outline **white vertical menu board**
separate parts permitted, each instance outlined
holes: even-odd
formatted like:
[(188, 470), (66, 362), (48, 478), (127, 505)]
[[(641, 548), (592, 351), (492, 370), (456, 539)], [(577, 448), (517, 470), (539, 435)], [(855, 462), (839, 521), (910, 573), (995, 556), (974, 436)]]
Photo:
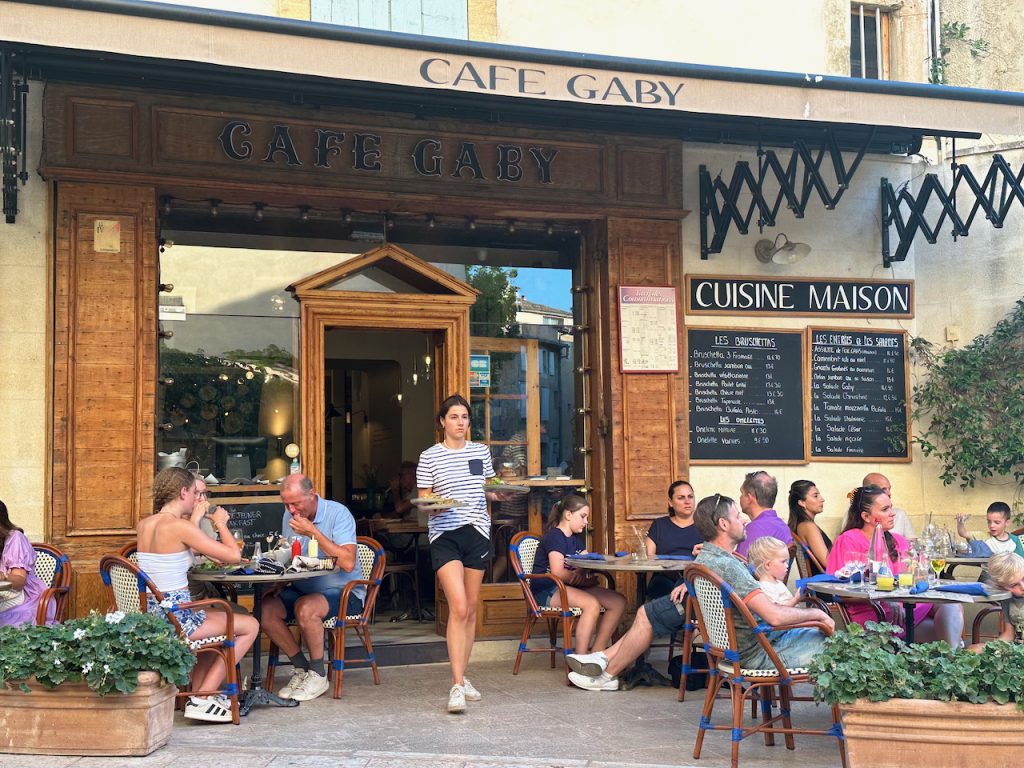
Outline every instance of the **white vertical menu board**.
[(676, 288), (669, 286), (619, 286), (620, 369), (622, 373), (675, 373), (679, 371), (678, 333)]

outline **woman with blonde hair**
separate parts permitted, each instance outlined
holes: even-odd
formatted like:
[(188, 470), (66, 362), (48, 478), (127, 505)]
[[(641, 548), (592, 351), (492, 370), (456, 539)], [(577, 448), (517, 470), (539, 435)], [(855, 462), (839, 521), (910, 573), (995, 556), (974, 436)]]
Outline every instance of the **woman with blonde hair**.
[[(193, 551), (224, 563), (239, 563), (241, 556), (228, 527), (228, 513), (220, 506), (207, 514), (220, 540), (210, 538), (190, 519), (197, 500), (196, 477), (181, 467), (171, 467), (161, 471), (153, 480), (154, 513), (137, 524), (138, 563), (165, 597), (165, 602), (174, 605), (191, 601), (187, 578), (193, 559)], [(226, 634), (227, 617), (223, 612), (170, 608), (189, 640), (199, 640)], [(230, 704), (224, 695), (204, 698), (192, 696), (185, 707), (185, 718), (211, 722), (231, 722)], [(192, 674), (198, 690), (214, 690), (222, 684), (226, 672), (221, 661), (202, 653)], [(234, 616), (236, 659), (243, 658), (258, 635), (259, 625), (252, 616)], [(163, 609), (150, 594), (148, 610), (152, 613)]]

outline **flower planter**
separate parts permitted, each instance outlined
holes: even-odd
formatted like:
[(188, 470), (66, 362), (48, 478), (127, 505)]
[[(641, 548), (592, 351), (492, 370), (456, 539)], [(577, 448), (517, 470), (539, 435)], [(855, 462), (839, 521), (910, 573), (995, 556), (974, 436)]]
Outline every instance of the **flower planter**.
[(0, 752), (59, 755), (147, 755), (168, 742), (173, 724), (175, 687), (161, 682), (157, 672), (142, 672), (138, 674), (139, 687), (131, 694), (112, 693), (101, 697), (84, 683), (65, 683), (51, 690), (29, 679), (30, 694), (15, 688), (0, 688)]
[(972, 765), (990, 767), (1016, 765), (1024, 751), (1024, 715), (1013, 703), (1004, 705), (908, 699), (894, 699), (884, 702), (859, 701), (850, 705), (840, 705), (850, 768), (935, 768), (939, 766)]

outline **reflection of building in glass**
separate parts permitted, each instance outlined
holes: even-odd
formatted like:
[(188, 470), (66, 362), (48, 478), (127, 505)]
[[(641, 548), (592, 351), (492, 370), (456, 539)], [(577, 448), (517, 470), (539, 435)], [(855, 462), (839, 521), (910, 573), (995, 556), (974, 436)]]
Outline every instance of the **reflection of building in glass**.
[(531, 302), (522, 297), (517, 302), (516, 321), (519, 325), (522, 338), (538, 339), (539, 370), (540, 420), (548, 429), (541, 437), (541, 471), (545, 473), (548, 467), (560, 466), (563, 472), (572, 466), (574, 387), (574, 359), (571, 329), (573, 322), (572, 312)]

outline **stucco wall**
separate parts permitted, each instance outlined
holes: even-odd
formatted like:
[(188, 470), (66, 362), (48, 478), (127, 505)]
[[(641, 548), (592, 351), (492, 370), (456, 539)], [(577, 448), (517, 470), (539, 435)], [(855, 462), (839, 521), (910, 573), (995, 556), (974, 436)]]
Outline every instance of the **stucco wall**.
[(50, 293), (47, 264), (47, 187), (35, 171), (41, 151), (41, 109), (42, 83), (32, 82), (30, 86), (28, 112), (28, 144), (30, 177), (27, 185), (19, 188), (19, 212), (15, 225), (0, 222), (0, 446), (0, 497), (7, 505), (12, 519), (32, 539), (41, 540), (45, 529), (44, 504), (48, 474), (46, 455), (48, 372), (50, 357), (47, 342), (48, 304)]
[(1024, 90), (1024, 58), (1019, 54), (1024, 41), (1024, 4), (1017, 2), (1001, 2), (997, 0), (942, 0), (942, 21), (968, 24), (969, 29), (965, 36), (969, 39), (981, 39), (988, 43), (988, 53), (975, 57), (971, 55), (969, 44), (954, 39), (946, 43), (951, 50), (946, 57), (946, 79), (948, 84), (953, 85), (1016, 91)]
[[(497, 0), (497, 42), (558, 50), (570, 50), (649, 59), (800, 72), (847, 74), (849, 61), (835, 56), (835, 48), (822, 33), (823, 26), (837, 32), (834, 16), (838, 11), (848, 25), (848, 8), (834, 0), (802, 0), (797, 11), (756, 0), (735, 0), (727, 4), (648, 0), (643, 3), (623, 3), (612, 0), (562, 0), (556, 4), (539, 0)], [(825, 22), (830, 13), (834, 20)], [(833, 69), (843, 63), (845, 68)]]

